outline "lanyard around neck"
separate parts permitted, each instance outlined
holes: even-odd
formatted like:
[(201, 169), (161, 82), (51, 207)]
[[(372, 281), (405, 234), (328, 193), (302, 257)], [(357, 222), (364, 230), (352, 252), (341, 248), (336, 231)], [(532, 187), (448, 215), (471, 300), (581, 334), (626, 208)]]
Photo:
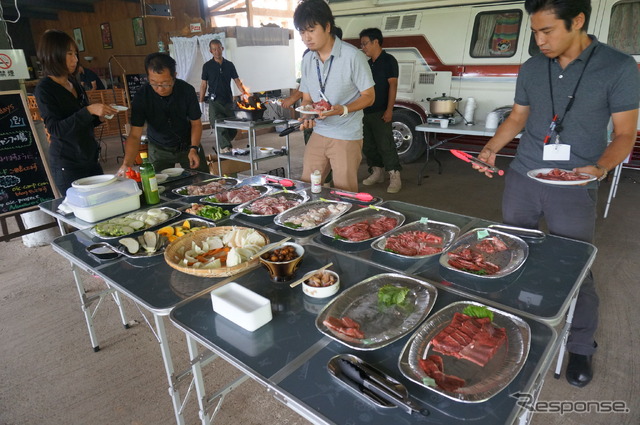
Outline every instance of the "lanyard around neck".
[[(573, 93), (569, 97), (569, 101), (565, 109), (561, 119), (559, 120), (555, 126), (555, 131), (559, 134), (562, 130), (562, 124), (567, 114), (571, 109), (575, 100), (575, 96), (585, 71), (590, 61), (597, 46), (594, 46), (589, 54), (589, 55), (580, 74), (579, 78), (574, 88)], [(555, 106), (551, 73), (551, 65), (552, 59), (549, 58), (548, 63), (548, 74), (550, 95), (551, 99), (552, 113), (553, 121), (557, 121), (557, 115), (555, 111)]]
[(321, 92), (324, 94), (325, 92), (326, 83), (328, 79), (331, 69), (334, 56), (332, 55), (329, 60), (329, 66), (325, 76), (324, 82), (322, 79), (321, 73), (319, 65), (320, 60), (316, 58), (316, 67), (318, 80), (320, 87)]

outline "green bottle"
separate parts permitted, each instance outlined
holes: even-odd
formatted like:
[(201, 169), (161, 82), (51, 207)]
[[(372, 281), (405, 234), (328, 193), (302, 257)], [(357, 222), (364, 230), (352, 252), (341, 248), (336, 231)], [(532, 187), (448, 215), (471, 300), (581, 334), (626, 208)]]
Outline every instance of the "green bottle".
[(142, 163), (140, 166), (140, 174), (144, 196), (147, 204), (151, 205), (159, 203), (160, 199), (158, 190), (158, 186), (155, 171), (153, 165), (149, 162), (147, 152), (141, 152), (140, 156), (142, 159)]

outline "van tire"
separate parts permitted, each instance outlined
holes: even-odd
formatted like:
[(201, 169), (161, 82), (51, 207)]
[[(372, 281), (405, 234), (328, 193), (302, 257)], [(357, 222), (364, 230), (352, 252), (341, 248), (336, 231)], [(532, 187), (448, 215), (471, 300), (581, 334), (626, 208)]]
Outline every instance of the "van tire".
[(394, 139), (400, 160), (404, 163), (409, 163), (414, 162), (420, 158), (424, 153), (426, 149), (426, 142), (424, 134), (415, 130), (416, 126), (422, 124), (422, 121), (418, 115), (410, 110), (401, 109), (397, 109), (393, 111), (392, 124), (392, 130)]

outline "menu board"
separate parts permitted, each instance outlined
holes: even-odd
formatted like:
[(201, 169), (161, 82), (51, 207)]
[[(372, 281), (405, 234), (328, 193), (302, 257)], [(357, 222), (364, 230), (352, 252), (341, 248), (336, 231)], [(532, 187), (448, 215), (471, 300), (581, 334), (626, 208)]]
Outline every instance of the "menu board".
[(145, 74), (128, 74), (125, 75), (127, 87), (129, 95), (129, 101), (132, 101), (134, 97), (137, 92), (144, 84), (148, 82), (147, 75)]
[(32, 208), (45, 201), (54, 199), (56, 197), (51, 184), (47, 167), (37, 137), (24, 94), (20, 91), (5, 91), (0, 93), (0, 215), (14, 214), (23, 209)]

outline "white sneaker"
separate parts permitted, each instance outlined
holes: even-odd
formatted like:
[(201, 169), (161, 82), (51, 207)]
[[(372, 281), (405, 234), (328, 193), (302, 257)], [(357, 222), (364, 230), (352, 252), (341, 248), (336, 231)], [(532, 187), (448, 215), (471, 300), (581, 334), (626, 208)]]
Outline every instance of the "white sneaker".
[(361, 182), (367, 186), (373, 185), (377, 183), (382, 183), (386, 180), (385, 179), (384, 169), (380, 167), (372, 167), (372, 174)]
[(401, 180), (400, 172), (396, 170), (389, 172), (390, 179), (390, 183), (387, 189), (388, 194), (389, 193), (398, 193), (402, 187)]
[(226, 148), (221, 148), (220, 151), (221, 154), (231, 154), (232, 152), (232, 148), (228, 147), (224, 147)]

